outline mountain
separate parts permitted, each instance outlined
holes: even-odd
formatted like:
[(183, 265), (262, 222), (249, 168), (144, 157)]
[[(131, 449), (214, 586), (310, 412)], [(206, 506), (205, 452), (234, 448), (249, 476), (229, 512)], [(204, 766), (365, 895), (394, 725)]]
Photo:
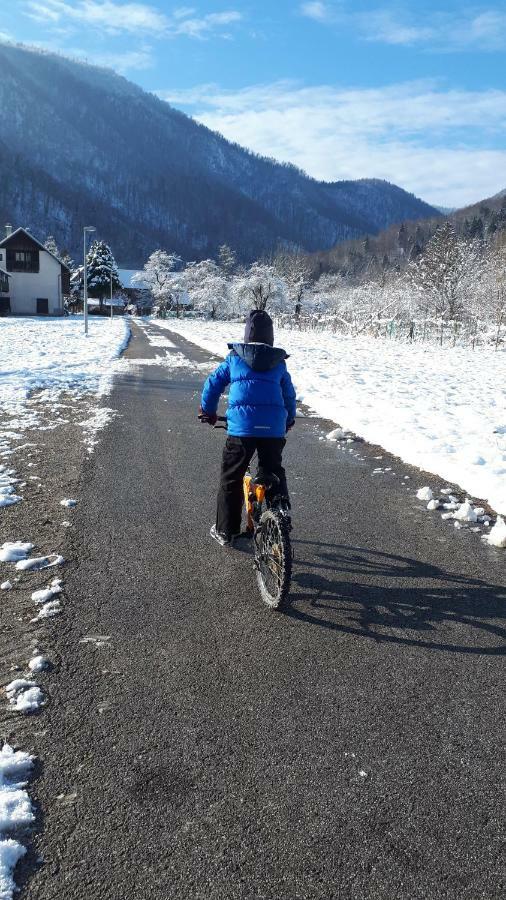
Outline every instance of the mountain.
[(466, 240), (483, 242), (484, 245), (506, 244), (506, 189), (491, 197), (466, 207), (451, 211), (444, 218), (440, 215), (417, 221), (406, 221), (400, 225), (391, 225), (374, 235), (340, 242), (331, 249), (315, 253), (310, 256), (312, 267), (315, 275), (325, 272), (337, 273), (353, 282), (382, 278), (389, 272), (400, 271), (421, 254), (443, 221), (450, 222), (456, 235)]
[(126, 266), (140, 266), (152, 250), (159, 247), (180, 253), (187, 260), (213, 255), (221, 243), (229, 243), (246, 262), (274, 250), (281, 243), (310, 251), (328, 248), (343, 240), (374, 233), (392, 223), (438, 215), (435, 209), (394, 185), (377, 180), (318, 182), (292, 166), (258, 156), (230, 142), (114, 72), (46, 52), (6, 43), (0, 45), (0, 221), (28, 227), (41, 239), (51, 232), (59, 244), (79, 258), (83, 224), (95, 224), (100, 236), (112, 245), (116, 257)]

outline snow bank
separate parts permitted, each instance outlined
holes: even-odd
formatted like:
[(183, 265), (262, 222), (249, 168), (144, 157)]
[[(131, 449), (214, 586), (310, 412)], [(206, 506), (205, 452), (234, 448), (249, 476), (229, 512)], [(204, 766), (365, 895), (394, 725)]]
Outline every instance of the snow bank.
[[(300, 400), (322, 416), (399, 456), (407, 462), (462, 486), (469, 494), (486, 499), (498, 512), (506, 512), (506, 351), (436, 348), (365, 338), (352, 338), (326, 333), (277, 330), (276, 344), (285, 347), (290, 356), (289, 366)], [(178, 333), (213, 353), (223, 356), (227, 353), (227, 341), (242, 339), (243, 326), (239, 323), (170, 319), (155, 324)]]
[(6, 837), (6, 833), (13, 832), (18, 828), (32, 824), (34, 820), (34, 814), (31, 803), (25, 788), (27, 779), (33, 766), (33, 758), (28, 754), (21, 751), (16, 751), (8, 744), (4, 744), (0, 750), (0, 900), (11, 900), (15, 889), (13, 874), (14, 869), (17, 863), (27, 851), (18, 841), (12, 838)]
[[(0, 376), (0, 417), (8, 417), (10, 431), (0, 431), (0, 457), (7, 457), (13, 452), (12, 443), (21, 438), (24, 430), (28, 428), (41, 427), (40, 416), (45, 406), (56, 409), (62, 392), (70, 393), (76, 399), (86, 394), (102, 396), (111, 389), (113, 376), (113, 361), (119, 357), (129, 340), (130, 326), (127, 319), (90, 319), (88, 337), (84, 335), (83, 319), (79, 316), (55, 319), (10, 317), (0, 320), (0, 345), (2, 349)], [(0, 508), (21, 500), (11, 489), (15, 481), (12, 471), (7, 473), (4, 466), (0, 466)], [(40, 405), (26, 403), (31, 393), (36, 390), (41, 392), (39, 396)], [(48, 428), (57, 427), (57, 422), (43, 427)]]
[(130, 334), (128, 320), (119, 317), (113, 320), (89, 319), (89, 335), (85, 337), (83, 331), (83, 318), (75, 317), (52, 319), (10, 317), (0, 320), (0, 344), (2, 348), (2, 368), (0, 374), (0, 410), (19, 417), (18, 428), (34, 414), (27, 414), (24, 402), (32, 391), (39, 389), (54, 391), (72, 391), (97, 392), (103, 379), (108, 379), (108, 372), (111, 361), (118, 357), (126, 345)]

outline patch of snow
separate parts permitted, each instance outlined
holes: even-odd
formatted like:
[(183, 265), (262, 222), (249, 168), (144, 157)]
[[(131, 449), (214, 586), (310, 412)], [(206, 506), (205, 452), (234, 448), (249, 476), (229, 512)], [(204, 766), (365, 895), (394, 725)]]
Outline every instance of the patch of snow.
[(20, 571), (28, 571), (39, 570), (61, 565), (65, 562), (63, 556), (56, 554), (50, 554), (49, 556), (37, 557), (18, 561), (16, 564), (15, 568)]
[(33, 765), (33, 757), (22, 751), (16, 751), (5, 742), (0, 750), (0, 900), (12, 900), (16, 887), (14, 882), (13, 873), (16, 865), (26, 852), (25, 847), (13, 838), (6, 835), (33, 823), (35, 816), (26, 788), (26, 782)]
[(500, 548), (506, 548), (506, 522), (503, 517), (499, 516), (495, 525), (485, 537), (488, 543), (492, 546)]
[(440, 504), (438, 500), (436, 499), (432, 499), (427, 503), (427, 508), (429, 511), (433, 511), (438, 509)]
[(73, 499), (63, 499), (60, 501), (60, 505), (64, 507), (71, 508), (76, 506), (77, 505), (77, 501)]
[(59, 600), (52, 600), (43, 604), (40, 609), (37, 616), (30, 622), (35, 622), (39, 620), (47, 618), (51, 618), (57, 615), (61, 612), (61, 604)]
[(46, 603), (62, 592), (62, 584), (60, 579), (55, 579), (48, 588), (38, 590), (32, 593), (31, 597), (34, 602), (38, 604)]
[(6, 686), (5, 691), (10, 704), (16, 711), (26, 713), (34, 712), (44, 704), (44, 696), (42, 690), (30, 680), (22, 679), (16, 679)]
[(337, 427), (326, 435), (326, 439), (330, 441), (336, 441), (341, 440), (346, 438), (347, 436), (346, 432), (341, 428)]
[(28, 663), (29, 670), (33, 673), (38, 673), (45, 670), (49, 666), (49, 662), (47, 658), (40, 654), (32, 657)]
[(466, 499), (457, 509), (454, 514), (454, 519), (460, 522), (468, 522), (475, 523), (477, 520), (477, 516), (476, 512), (471, 503), (469, 499)]
[(11, 590), (13, 586), (11, 582), (8, 579), (0, 584), (0, 589), (5, 591), (6, 590)]
[(33, 548), (33, 544), (26, 542), (17, 541), (13, 542), (5, 542), (0, 548), (0, 562), (16, 562), (20, 560), (26, 559), (26, 558)]
[(423, 501), (428, 502), (432, 500), (434, 496), (432, 491), (430, 487), (426, 486), (426, 487), (421, 488), (417, 491), (416, 495), (417, 499)]

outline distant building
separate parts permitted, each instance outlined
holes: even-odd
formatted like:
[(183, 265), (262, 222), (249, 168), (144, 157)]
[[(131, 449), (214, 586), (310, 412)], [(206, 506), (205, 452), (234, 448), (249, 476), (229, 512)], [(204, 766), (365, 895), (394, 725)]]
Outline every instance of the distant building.
[(7, 277), (8, 287), (7, 293), (0, 288), (0, 310), (15, 315), (63, 315), (63, 296), (70, 294), (70, 269), (49, 251), (24, 228), (19, 228), (13, 231), (11, 226), (6, 226), (6, 235), (0, 242), (0, 267)]
[(4, 269), (0, 268), (0, 315), (8, 315), (10, 312), (10, 306), (9, 283), (10, 276)]

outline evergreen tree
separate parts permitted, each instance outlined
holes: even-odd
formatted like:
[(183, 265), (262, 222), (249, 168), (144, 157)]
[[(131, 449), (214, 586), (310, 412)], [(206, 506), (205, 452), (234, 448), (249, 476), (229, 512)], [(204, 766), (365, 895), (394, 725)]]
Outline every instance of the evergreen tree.
[(229, 280), (234, 273), (237, 265), (237, 257), (235, 252), (228, 244), (223, 244), (218, 251), (218, 264), (226, 278)]
[(48, 235), (44, 243), (44, 247), (51, 253), (58, 258), (61, 259), (60, 253), (57, 246), (55, 239), (52, 235)]
[(119, 290), (121, 287), (116, 263), (111, 250), (107, 243), (103, 241), (94, 241), (90, 247), (87, 256), (87, 275), (88, 291), (98, 298), (100, 303), (100, 310), (103, 306), (104, 298), (110, 296), (111, 284), (111, 273), (112, 275), (112, 288), (113, 292)]

